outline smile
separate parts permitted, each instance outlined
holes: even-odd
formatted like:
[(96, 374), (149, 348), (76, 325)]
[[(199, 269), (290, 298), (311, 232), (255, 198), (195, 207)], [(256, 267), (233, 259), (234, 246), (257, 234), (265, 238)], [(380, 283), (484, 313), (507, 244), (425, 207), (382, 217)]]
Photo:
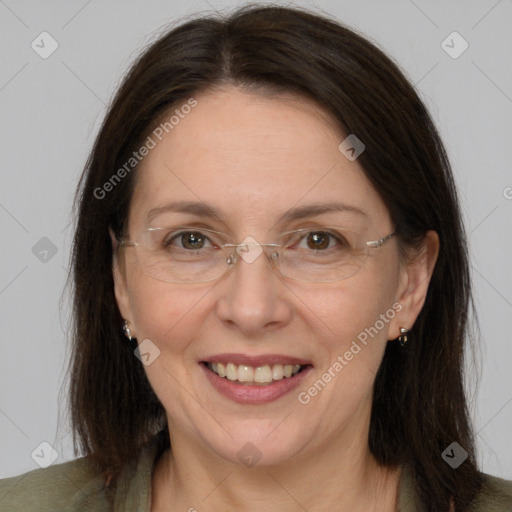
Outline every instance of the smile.
[(306, 378), (314, 370), (313, 365), (306, 361), (294, 358), (276, 356), (250, 357), (237, 355), (229, 357), (219, 355), (211, 358), (216, 360), (203, 360), (200, 365), (208, 383), (219, 393), (230, 400), (242, 404), (261, 405), (276, 400), (289, 394), (303, 383)]
[(232, 363), (209, 362), (205, 365), (218, 376), (240, 384), (251, 385), (268, 385), (286, 378), (291, 378), (304, 369), (306, 365), (298, 365), (282, 364), (266, 365), (255, 367), (247, 365), (239, 365)]

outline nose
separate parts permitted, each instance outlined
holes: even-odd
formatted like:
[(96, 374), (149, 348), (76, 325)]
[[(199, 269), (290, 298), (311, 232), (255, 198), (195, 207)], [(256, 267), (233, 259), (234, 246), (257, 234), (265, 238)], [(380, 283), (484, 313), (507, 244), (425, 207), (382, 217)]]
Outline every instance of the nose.
[(282, 278), (272, 267), (270, 261), (273, 251), (273, 247), (261, 246), (254, 241), (250, 241), (234, 250), (227, 263), (235, 266), (223, 279), (224, 283), (219, 283), (218, 287), (220, 295), (217, 305), (217, 314), (222, 321), (233, 328), (237, 328), (247, 336), (257, 337), (267, 331), (283, 326), (290, 321), (292, 314), (292, 309), (289, 299), (289, 290)]

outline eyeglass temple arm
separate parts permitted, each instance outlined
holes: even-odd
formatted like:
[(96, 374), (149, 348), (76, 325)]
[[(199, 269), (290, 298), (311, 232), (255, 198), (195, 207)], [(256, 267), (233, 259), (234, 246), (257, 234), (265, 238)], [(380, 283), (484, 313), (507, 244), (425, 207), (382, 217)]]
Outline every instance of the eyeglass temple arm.
[(130, 247), (138, 245), (137, 244), (137, 243), (133, 241), (128, 240), (123, 238), (118, 238), (117, 241), (120, 246)]
[(368, 246), (375, 248), (379, 247), (385, 243), (385, 241), (392, 237), (392, 236), (396, 234), (396, 231), (378, 240), (374, 241), (370, 241), (366, 242)]

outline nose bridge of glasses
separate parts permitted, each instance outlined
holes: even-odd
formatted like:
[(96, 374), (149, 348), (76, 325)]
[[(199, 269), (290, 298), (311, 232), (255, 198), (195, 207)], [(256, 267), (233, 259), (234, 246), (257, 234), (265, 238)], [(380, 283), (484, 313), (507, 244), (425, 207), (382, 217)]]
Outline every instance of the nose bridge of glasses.
[(223, 247), (228, 250), (228, 255), (226, 258), (226, 263), (231, 266), (237, 263), (239, 259), (243, 259), (247, 263), (252, 263), (264, 252), (271, 264), (275, 261), (277, 252), (282, 245), (275, 243), (260, 243), (251, 237), (247, 237), (241, 244), (224, 244)]

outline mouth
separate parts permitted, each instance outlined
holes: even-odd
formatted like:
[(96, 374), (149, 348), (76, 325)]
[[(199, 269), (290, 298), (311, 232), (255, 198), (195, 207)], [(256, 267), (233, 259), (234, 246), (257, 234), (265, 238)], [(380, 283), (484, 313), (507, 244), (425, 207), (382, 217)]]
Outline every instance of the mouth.
[(220, 354), (199, 362), (208, 383), (222, 395), (235, 402), (242, 404), (262, 404), (274, 401), (289, 394), (303, 384), (304, 381), (314, 368), (309, 361), (283, 355), (249, 356), (241, 354)]
[(279, 381), (292, 378), (306, 369), (311, 364), (279, 364), (254, 366), (243, 364), (237, 364), (230, 362), (211, 362), (203, 361), (202, 363), (206, 368), (220, 377), (240, 385), (253, 386), (268, 386)]

